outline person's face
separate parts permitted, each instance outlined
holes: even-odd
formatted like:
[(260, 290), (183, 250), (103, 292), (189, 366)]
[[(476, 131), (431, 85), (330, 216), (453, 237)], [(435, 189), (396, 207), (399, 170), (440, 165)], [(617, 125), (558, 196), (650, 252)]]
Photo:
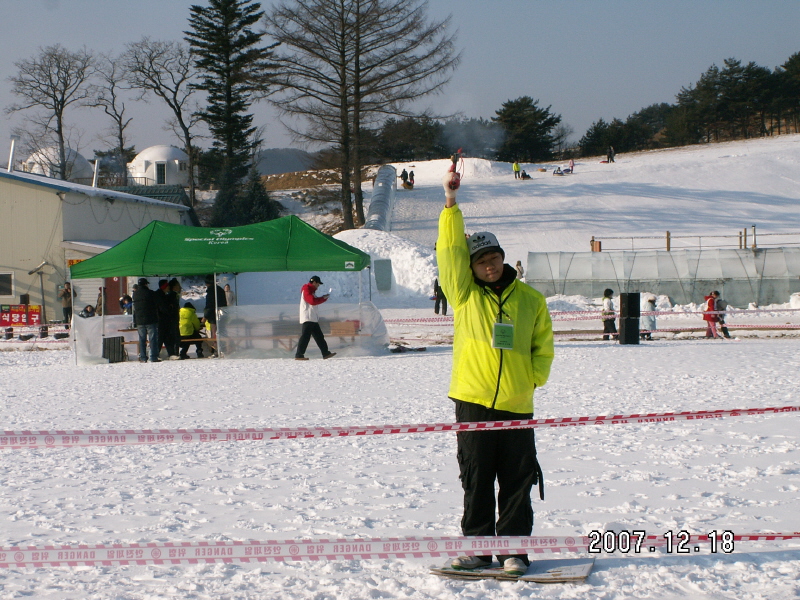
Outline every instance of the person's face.
[(503, 269), (503, 255), (499, 252), (487, 252), (471, 263), (471, 267), (474, 274), (478, 279), (491, 283), (496, 282), (501, 277)]
[(318, 289), (321, 284), (318, 282), (317, 282), (313, 281), (315, 282), (310, 282), (312, 286), (315, 291)]

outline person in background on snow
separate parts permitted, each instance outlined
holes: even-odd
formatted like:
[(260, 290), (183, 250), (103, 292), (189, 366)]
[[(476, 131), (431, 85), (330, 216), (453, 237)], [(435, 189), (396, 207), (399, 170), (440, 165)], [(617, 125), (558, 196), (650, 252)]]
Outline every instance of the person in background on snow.
[(656, 315), (644, 313), (651, 313), (656, 311), (656, 298), (652, 295), (648, 295), (645, 299), (642, 307), (640, 340), (652, 340), (652, 332), (657, 329), (656, 320)]
[(712, 293), (715, 297), (715, 306), (717, 311), (722, 313), (717, 315), (718, 322), (723, 335), (727, 339), (731, 339), (728, 329), (725, 324), (725, 312), (729, 304), (725, 300), (720, 298), (720, 294), (717, 290)]
[(301, 291), (299, 320), (302, 327), (301, 333), (296, 350), (295, 360), (308, 360), (304, 355), (311, 337), (313, 337), (321, 352), (323, 360), (331, 358), (337, 353), (330, 352), (319, 324), (319, 318), (316, 306), (328, 300), (329, 294), (317, 297), (316, 292), (323, 281), (315, 275), (310, 278), (308, 283), (302, 286)]
[(609, 288), (604, 290), (602, 316), (603, 323), (604, 327), (603, 332), (603, 340), (616, 339), (617, 330), (615, 321), (616, 317), (612, 298), (614, 293), (612, 289)]
[(181, 340), (179, 358), (182, 360), (189, 359), (188, 350), (192, 343), (195, 344), (197, 358), (203, 358), (202, 341), (197, 342), (191, 342), (185, 341), (191, 339), (199, 339), (200, 330), (202, 326), (199, 319), (196, 314), (196, 310), (194, 306), (191, 302), (186, 302), (179, 312), (179, 328)]
[(516, 179), (520, 178), (521, 174), (521, 172), (520, 174), (521, 168), (518, 162), (514, 161), (512, 165), (512, 169), (514, 174), (514, 178)]
[(568, 165), (569, 172), (572, 174), (574, 171), (575, 164), (573, 159), (570, 159)]
[(521, 263), (522, 262), (518, 260), (515, 265), (515, 269), (517, 273), (517, 279), (523, 280), (524, 278), (524, 269)]
[(717, 309), (715, 300), (719, 293), (715, 291), (704, 297), (705, 303), (703, 310), (703, 318), (707, 323), (706, 328), (707, 326), (705, 337), (710, 338), (719, 339), (719, 335), (716, 326), (718, 319), (717, 315), (713, 314)]
[(439, 284), (438, 277), (434, 281), (434, 290), (433, 288), (435, 302), (434, 309), (435, 314), (440, 314), (440, 306), (441, 308), (441, 314), (446, 317), (447, 313), (447, 299)]
[(414, 171), (410, 171), (408, 178), (408, 183), (413, 186), (415, 181), (414, 180), (415, 178)]
[[(554, 354), (552, 326), (545, 298), (541, 293), (517, 280), (515, 268), (503, 263), (505, 254), (494, 235), (488, 232), (475, 233), (465, 240), (463, 216), (456, 202), (456, 190), (460, 184), (457, 173), (448, 173), (443, 180), (446, 202), (440, 217), (437, 246), (440, 283), (455, 313), (452, 371), (448, 396), (454, 401), (457, 422), (503, 421), (532, 418), (534, 389), (546, 384)], [(537, 459), (533, 429), (459, 432), (457, 436), (457, 455), (464, 494), (464, 510), (461, 525), (464, 536), (530, 535), (534, 526), (530, 494), (533, 486), (538, 483), (543, 497), (541, 469)], [(529, 564), (528, 555), (505, 555), (501, 553), (497, 556), (507, 574), (518, 575), (525, 573)], [(451, 562), (454, 569), (473, 569), (491, 564), (492, 555), (458, 557)], [(495, 480), (500, 488), (495, 500)]]
[(404, 168), (401, 173), (399, 177), (401, 178), (403, 184), (406, 184), (408, 180), (408, 174), (405, 168)]

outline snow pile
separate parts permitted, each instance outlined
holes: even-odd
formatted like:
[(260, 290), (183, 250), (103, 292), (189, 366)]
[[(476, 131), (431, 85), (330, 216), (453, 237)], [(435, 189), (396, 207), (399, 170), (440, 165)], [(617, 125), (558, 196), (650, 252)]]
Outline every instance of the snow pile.
[(370, 254), (372, 260), (379, 259), (390, 259), (392, 263), (392, 290), (384, 292), (373, 291), (373, 303), (384, 304), (393, 299), (398, 300), (404, 299), (418, 305), (419, 300), (427, 301), (428, 296), (432, 293), (433, 281), (437, 276), (435, 252), (432, 248), (401, 238), (391, 233), (375, 230), (358, 229), (341, 232), (334, 237)]

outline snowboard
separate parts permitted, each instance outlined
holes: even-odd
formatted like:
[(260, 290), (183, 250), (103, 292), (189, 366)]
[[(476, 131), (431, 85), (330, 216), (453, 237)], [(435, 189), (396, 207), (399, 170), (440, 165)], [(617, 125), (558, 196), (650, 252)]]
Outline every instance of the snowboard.
[(590, 558), (562, 559), (549, 559), (532, 561), (526, 573), (520, 576), (516, 576), (505, 573), (501, 565), (495, 561), (491, 566), (469, 570), (456, 570), (451, 567), (451, 558), (441, 567), (431, 567), (431, 573), (445, 577), (463, 580), (494, 579), (512, 581), (524, 581), (538, 583), (582, 583), (592, 570), (594, 563), (594, 557)]

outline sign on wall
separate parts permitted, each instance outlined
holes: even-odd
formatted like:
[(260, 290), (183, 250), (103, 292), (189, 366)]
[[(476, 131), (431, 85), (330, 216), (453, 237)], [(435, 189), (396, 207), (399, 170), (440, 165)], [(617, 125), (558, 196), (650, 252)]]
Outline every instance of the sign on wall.
[(28, 305), (18, 304), (16, 305), (0, 305), (0, 327), (31, 326), (39, 326), (41, 319), (41, 305)]

